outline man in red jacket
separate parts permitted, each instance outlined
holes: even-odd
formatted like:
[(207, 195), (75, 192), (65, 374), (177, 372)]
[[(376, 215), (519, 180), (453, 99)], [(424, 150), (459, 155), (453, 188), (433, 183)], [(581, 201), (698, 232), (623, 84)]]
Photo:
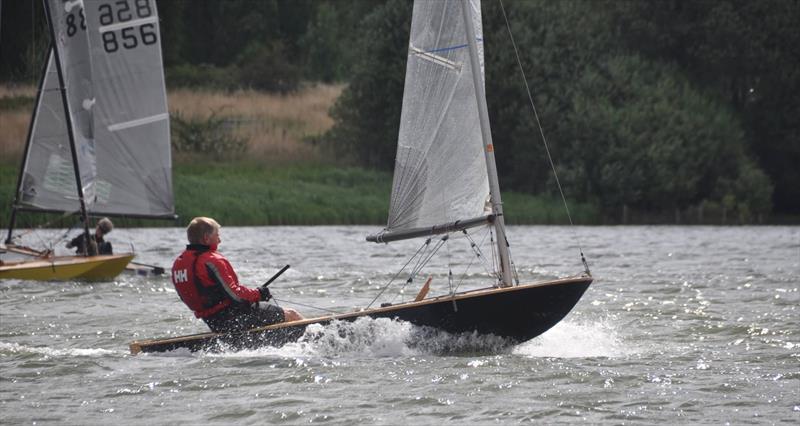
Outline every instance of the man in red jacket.
[(172, 281), (182, 301), (215, 332), (224, 332), (239, 331), (282, 322), (299, 320), (303, 317), (293, 309), (283, 309), (277, 306), (258, 303), (267, 301), (272, 297), (266, 286), (253, 289), (241, 285), (233, 268), (226, 258), (216, 251), (221, 241), (219, 235), (220, 225), (212, 218), (198, 217), (193, 219), (187, 228), (187, 236), (190, 243), (173, 264), (172, 273)]

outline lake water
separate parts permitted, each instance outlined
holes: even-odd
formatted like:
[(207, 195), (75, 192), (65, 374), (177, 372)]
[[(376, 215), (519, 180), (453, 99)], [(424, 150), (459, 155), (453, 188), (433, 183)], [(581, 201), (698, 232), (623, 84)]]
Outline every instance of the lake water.
[[(168, 278), (124, 277), (101, 283), (0, 281), (0, 424), (126, 424), (131, 422), (162, 424), (268, 424), (331, 423), (336, 424), (539, 423), (800, 424), (800, 227), (530, 227), (509, 228), (513, 259), (523, 282), (582, 272), (576, 241), (583, 247), (596, 280), (566, 320), (538, 338), (509, 348), (491, 337), (439, 335), (420, 343), (407, 323), (369, 320), (309, 329), (304, 340), (284, 347), (216, 354), (179, 352), (130, 356), (127, 345), (131, 340), (196, 333), (207, 330), (181, 303)], [(420, 240), (378, 245), (362, 241), (374, 227), (224, 227), (221, 250), (232, 262), (242, 282), (255, 287), (287, 263), (293, 267), (270, 287), (282, 306), (293, 306), (309, 317), (326, 313), (308, 306), (339, 312), (366, 306), (419, 246)], [(115, 230), (109, 238), (120, 253), (131, 241), (140, 261), (168, 267), (185, 244), (182, 228)], [(463, 239), (452, 239), (424, 272), (433, 275), (432, 294), (448, 292), (447, 272), (451, 268), (461, 289), (487, 285), (487, 276)], [(382, 301), (412, 299), (424, 276), (398, 294), (405, 276), (388, 288)], [(56, 233), (40, 232), (25, 239), (30, 245), (50, 240)], [(487, 253), (486, 233), (474, 231)]]

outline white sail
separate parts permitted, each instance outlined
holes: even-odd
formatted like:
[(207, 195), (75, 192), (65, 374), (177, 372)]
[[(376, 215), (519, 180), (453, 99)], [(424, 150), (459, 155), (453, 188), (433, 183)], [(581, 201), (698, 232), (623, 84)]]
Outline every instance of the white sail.
[[(489, 195), (489, 187), (472, 72), (479, 72), (483, 81), (483, 49), (479, 51), (481, 70), (475, 70), (471, 67), (461, 0), (436, 1), (418, 0), (414, 3), (401, 119), (388, 224), (385, 233), (440, 225), (455, 221), (475, 218), (489, 214), (485, 210)], [(475, 31), (474, 37), (482, 47), (482, 30), (479, 0), (470, 0)]]
[[(174, 214), (172, 186), (169, 123), (156, 6), (152, 0), (80, 1), (49, 0), (66, 86), (67, 99), (72, 113), (79, 168), (87, 210), (93, 214), (111, 214), (150, 217), (168, 217)], [(20, 191), (19, 205), (28, 209), (75, 211), (79, 208), (69, 141), (55, 64), (51, 54), (36, 108)]]
[(95, 107), (95, 137), (98, 162), (97, 197), (92, 209), (106, 213), (148, 216), (170, 216), (174, 214), (172, 183), (169, 117), (164, 79), (158, 16), (155, 0), (83, 0), (85, 9), (94, 79)]
[(26, 207), (48, 210), (75, 211), (79, 209), (73, 164), (67, 131), (66, 120), (52, 49), (49, 54), (33, 118), (32, 130), (29, 137), (27, 154), (23, 166), (24, 172), (20, 189), (19, 203)]
[[(26, 159), (21, 191), (23, 195), (21, 201), (24, 205), (46, 210), (74, 211), (79, 209), (78, 194), (74, 176), (74, 171), (65, 119), (71, 113), (74, 138), (84, 196), (89, 205), (93, 199), (96, 176), (96, 159), (94, 141), (93, 111), (91, 105), (93, 97), (92, 74), (84, 15), (79, 1), (48, 0), (55, 37), (54, 42), (58, 47), (69, 111), (65, 113), (61, 99), (54, 57), (50, 55), (45, 77), (41, 88), (43, 92), (36, 107), (36, 118), (29, 139), (29, 154)], [(71, 178), (71, 184), (61, 178), (69, 174)]]

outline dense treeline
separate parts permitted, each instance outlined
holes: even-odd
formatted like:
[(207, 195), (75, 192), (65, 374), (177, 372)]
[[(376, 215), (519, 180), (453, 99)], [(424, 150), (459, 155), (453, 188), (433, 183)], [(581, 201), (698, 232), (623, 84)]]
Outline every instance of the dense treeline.
[[(800, 212), (800, 176), (794, 164), (800, 160), (800, 96), (800, 58), (797, 54), (798, 36), (795, 23), (800, 14), (800, 3), (790, 0), (742, 1), (661, 1), (657, 2), (506, 0), (506, 12), (562, 183), (570, 194), (601, 206), (608, 215), (618, 219), (624, 210), (683, 213), (688, 210), (746, 221), (756, 221), (775, 206), (778, 212)], [(407, 0), (389, 0), (364, 19), (358, 50), (364, 52), (353, 65), (351, 83), (334, 109), (337, 125), (330, 134), (333, 142), (356, 154), (360, 163), (380, 168), (391, 168), (399, 119), (410, 8)], [(485, 0), (483, 8), (488, 100), (502, 186), (531, 193), (554, 192), (554, 181), (524, 87), (499, 2)]]
[[(618, 218), (621, 211), (677, 212), (689, 209), (751, 221), (768, 212), (800, 213), (800, 123), (800, 66), (798, 21), (800, 2), (792, 0), (662, 1), (504, 0), (506, 12), (560, 178), (569, 195), (599, 205), (609, 216)], [(170, 85), (291, 91), (302, 81), (344, 81), (350, 83), (332, 112), (338, 123), (326, 138), (327, 142), (362, 165), (389, 171), (392, 167), (400, 112), (411, 9), (411, 0), (163, 0), (159, 2), (166, 74)], [(502, 187), (529, 193), (553, 193), (555, 186), (498, 1), (483, 0), (488, 99)], [(0, 80), (35, 80), (48, 41), (40, 1), (3, 1), (0, 28)]]
[[(163, 0), (157, 3), (161, 22), (162, 48), (168, 83), (172, 86), (197, 86), (230, 89), (246, 87), (270, 91), (285, 91), (294, 89), (301, 80), (332, 82), (346, 80), (349, 65), (359, 53), (351, 46), (358, 35), (360, 20), (379, 4), (373, 0)], [(40, 70), (41, 62), (49, 42), (42, 3), (38, 0), (3, 1), (0, 28), (0, 81), (35, 81)]]

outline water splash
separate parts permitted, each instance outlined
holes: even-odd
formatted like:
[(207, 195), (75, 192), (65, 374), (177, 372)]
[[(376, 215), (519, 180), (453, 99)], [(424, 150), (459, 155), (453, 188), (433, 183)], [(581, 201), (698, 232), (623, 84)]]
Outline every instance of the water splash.
[(627, 345), (621, 340), (613, 326), (602, 322), (580, 323), (567, 321), (563, 321), (544, 334), (514, 348), (512, 354), (530, 357), (576, 358), (604, 357), (609, 358), (623, 357), (636, 353), (636, 349)]
[(123, 352), (97, 348), (88, 349), (80, 348), (59, 349), (47, 347), (35, 347), (20, 345), (16, 343), (0, 342), (0, 355), (24, 355), (28, 354), (43, 355), (46, 357), (95, 357), (109, 355), (116, 355), (123, 354)]
[(471, 333), (452, 334), (427, 327), (418, 327), (406, 322), (383, 318), (375, 319), (363, 317), (352, 322), (338, 321), (325, 325), (313, 324), (308, 326), (305, 333), (298, 342), (289, 343), (279, 348), (271, 347), (214, 354), (209, 356), (234, 357), (274, 356), (289, 358), (307, 357), (340, 358), (365, 357), (369, 358), (414, 356), (422, 354), (445, 355), (471, 355), (477, 353), (495, 353), (507, 351), (512, 345), (510, 341), (501, 337)]

